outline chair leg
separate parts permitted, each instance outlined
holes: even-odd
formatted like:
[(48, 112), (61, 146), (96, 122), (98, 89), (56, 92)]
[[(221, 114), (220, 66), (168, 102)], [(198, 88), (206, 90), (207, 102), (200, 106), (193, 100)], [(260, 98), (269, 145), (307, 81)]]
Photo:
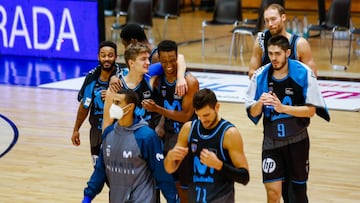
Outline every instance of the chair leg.
[(332, 31), (332, 39), (330, 51), (330, 64), (332, 64), (333, 58), (333, 49), (334, 49), (333, 45), (334, 45), (335, 31)]
[(352, 38), (352, 34), (353, 33), (349, 32), (349, 44), (348, 55), (348, 59), (347, 64), (349, 67), (350, 63), (351, 52)]
[(162, 40), (165, 40), (166, 38), (167, 29), (168, 17), (170, 16), (166, 15), (164, 19), (164, 26)]
[(233, 32), (232, 37), (230, 48), (229, 55), (229, 66), (231, 64), (232, 58), (232, 54), (234, 49), (235, 39), (236, 34), (237, 33)]
[(205, 43), (205, 27), (203, 24), (202, 29), (202, 57), (204, 57), (204, 53)]

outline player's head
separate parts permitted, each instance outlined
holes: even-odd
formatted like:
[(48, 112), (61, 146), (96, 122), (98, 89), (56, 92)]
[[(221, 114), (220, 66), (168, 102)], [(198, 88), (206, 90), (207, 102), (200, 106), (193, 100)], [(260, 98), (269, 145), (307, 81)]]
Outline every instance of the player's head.
[(150, 65), (149, 58), (151, 50), (144, 44), (140, 43), (135, 43), (137, 44), (130, 44), (130, 45), (126, 47), (124, 55), (125, 61), (131, 72), (134, 68), (138, 69), (138, 71), (146, 73), (148, 72), (148, 66)]
[(104, 70), (108, 70), (111, 71), (115, 64), (117, 56), (117, 46), (114, 42), (110, 41), (103, 41), (99, 44), (98, 53), (98, 59), (100, 64)]
[(163, 68), (166, 75), (176, 75), (177, 73), (177, 64), (178, 48), (176, 42), (171, 40), (162, 40), (158, 45), (158, 52), (159, 60)]
[(139, 98), (136, 92), (128, 89), (122, 88), (115, 95), (113, 99), (113, 102), (109, 110), (110, 117), (116, 119), (120, 120), (124, 118), (129, 118), (131, 115), (130, 119), (134, 114), (135, 116), (134, 111), (136, 107), (139, 102)]
[(218, 118), (218, 113), (220, 105), (217, 100), (217, 98), (215, 94), (212, 90), (205, 88), (200, 90), (196, 93), (195, 94), (193, 98), (193, 106), (195, 110), (195, 112), (202, 124), (204, 128), (209, 129), (213, 128), (217, 124)]
[(289, 42), (287, 38), (281, 35), (277, 35), (270, 38), (267, 45), (268, 47), (268, 55), (273, 66), (274, 71), (275, 70), (279, 70), (283, 68), (287, 65), (287, 60), (291, 53), (290, 46)]
[(125, 47), (132, 43), (140, 42), (144, 43), (148, 42), (148, 40), (145, 33), (143, 28), (138, 24), (127, 24), (122, 30), (120, 34), (121, 39), (124, 46)]
[(269, 4), (264, 10), (264, 19), (266, 28), (269, 29), (269, 30), (272, 35), (276, 35), (281, 33), (284, 29), (285, 31), (285, 26), (286, 16), (284, 7), (279, 4)]

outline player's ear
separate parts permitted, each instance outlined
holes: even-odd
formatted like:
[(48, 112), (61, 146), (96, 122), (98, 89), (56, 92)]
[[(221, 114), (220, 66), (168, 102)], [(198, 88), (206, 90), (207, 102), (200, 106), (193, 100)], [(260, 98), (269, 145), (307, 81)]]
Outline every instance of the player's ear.
[(220, 103), (218, 101), (215, 106), (215, 111), (218, 112), (219, 112), (220, 107)]
[(287, 59), (291, 54), (291, 49), (287, 49), (286, 54)]

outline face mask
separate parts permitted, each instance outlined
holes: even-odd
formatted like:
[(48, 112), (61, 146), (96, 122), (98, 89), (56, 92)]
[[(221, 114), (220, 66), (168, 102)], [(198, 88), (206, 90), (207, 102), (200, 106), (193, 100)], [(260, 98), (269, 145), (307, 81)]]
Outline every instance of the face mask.
[[(112, 118), (120, 120), (123, 116), (125, 114), (128, 112), (124, 113), (124, 112), (123, 108), (115, 104), (112, 104), (109, 110), (110, 118)], [(124, 107), (125, 109), (129, 104)]]

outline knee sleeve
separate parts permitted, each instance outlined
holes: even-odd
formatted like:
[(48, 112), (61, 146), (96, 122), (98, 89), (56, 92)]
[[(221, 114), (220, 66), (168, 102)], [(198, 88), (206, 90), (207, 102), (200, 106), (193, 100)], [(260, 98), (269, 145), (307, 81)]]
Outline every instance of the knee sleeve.
[(298, 203), (308, 203), (307, 192), (307, 187), (306, 183), (300, 184), (292, 182), (292, 192), (294, 196), (295, 202)]

